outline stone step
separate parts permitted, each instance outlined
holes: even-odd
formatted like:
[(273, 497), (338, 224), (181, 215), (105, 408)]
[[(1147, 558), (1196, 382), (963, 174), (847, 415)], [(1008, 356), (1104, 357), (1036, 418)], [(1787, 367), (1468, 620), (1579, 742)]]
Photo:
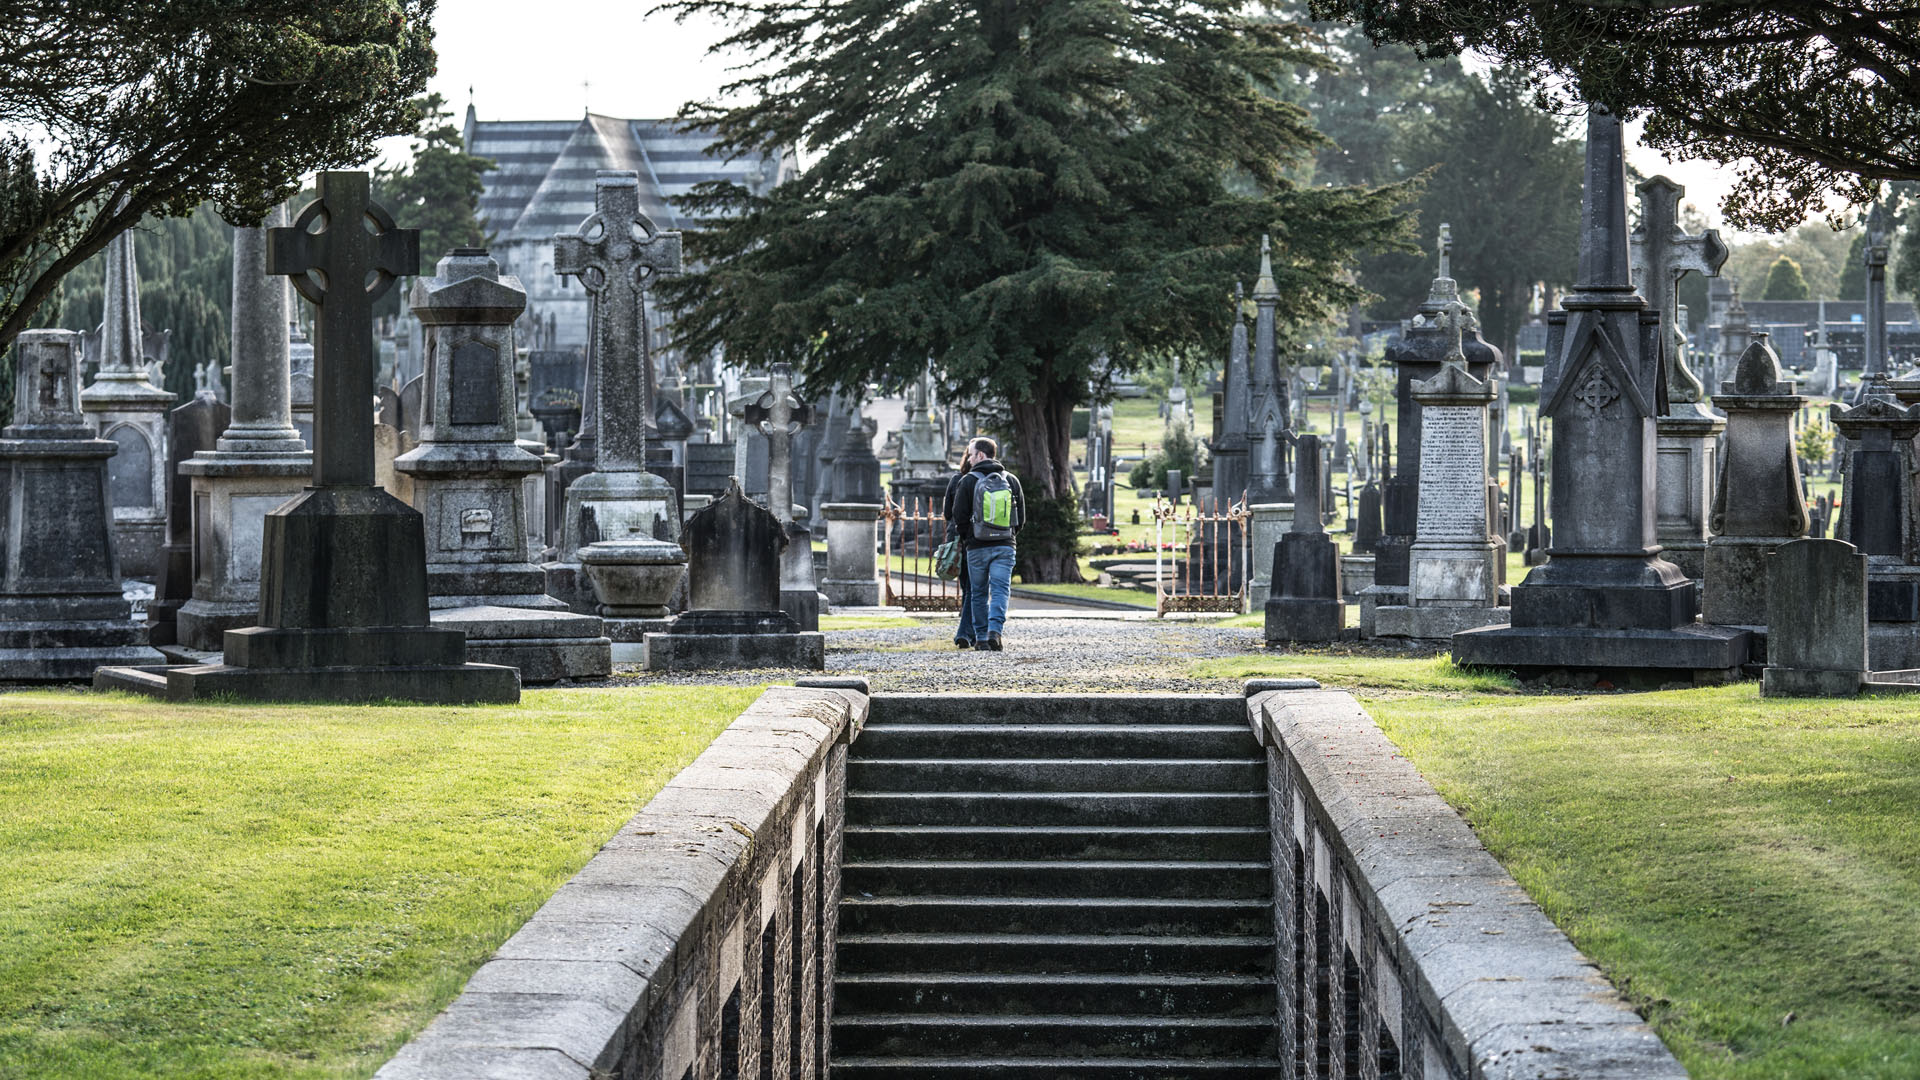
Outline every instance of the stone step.
[(842, 933), (972, 933), (1165, 935), (1169, 936), (1262, 935), (1272, 932), (1270, 899), (1261, 898), (884, 896), (843, 895), (838, 911)]
[(1007, 1057), (963, 1056), (939, 1057), (864, 1055), (834, 1056), (833, 1073), (835, 1080), (1015, 1080), (1267, 1080), (1280, 1075), (1281, 1064), (1277, 1058), (1158, 1058), (1154, 1059)]
[(908, 792), (1264, 792), (1266, 766), (1260, 759), (1009, 759), (962, 759), (849, 760), (847, 780), (849, 788), (867, 792), (903, 791)]
[(833, 1054), (863, 1055), (896, 1053), (989, 1055), (1031, 1053), (1040, 1047), (1059, 1057), (1097, 1057), (1149, 1058), (1160, 1055), (1183, 1057), (1273, 1055), (1278, 1027), (1272, 1016), (1200, 1016), (958, 1015), (872, 1014), (834, 1017), (831, 1034)]
[(1272, 876), (1268, 862), (1202, 861), (1157, 862), (1137, 861), (954, 861), (901, 860), (872, 862), (846, 862), (842, 869), (842, 892), (853, 895), (1035, 897), (1133, 896), (1187, 898), (1257, 898), (1271, 896)]
[(1136, 1016), (1259, 1016), (1271, 1024), (1277, 1007), (1273, 980), (1259, 976), (1000, 974), (909, 974), (843, 975), (836, 980), (835, 1007), (838, 1017), (878, 1014), (1034, 1014)]
[(1214, 758), (1258, 756), (1259, 749), (1246, 722), (1229, 724), (887, 724), (866, 726), (850, 751), (855, 760), (922, 758), (1081, 758), (1093, 747), (1102, 755), (1117, 758)]
[(949, 792), (870, 792), (849, 790), (846, 799), (846, 822), (851, 825), (1119, 825), (1123, 826), (1264, 825), (1268, 814), (1266, 793), (1123, 792), (1021, 793)]
[(873, 699), (868, 729), (885, 725), (908, 724), (964, 724), (1031, 725), (1040, 724), (1157, 726), (1170, 725), (1218, 726), (1247, 723), (1246, 703), (1242, 697), (1157, 694), (1024, 695), (1008, 694), (886, 694)]
[(1274, 941), (1271, 935), (1201, 936), (1050, 934), (843, 934), (839, 936), (838, 968), (841, 973), (991, 973), (1131, 974), (1164, 973), (1266, 975), (1272, 972)]
[(1270, 839), (1267, 828), (1252, 826), (955, 826), (847, 826), (844, 831), (844, 856), (847, 860), (904, 858), (955, 859), (1165, 859), (1188, 860), (1217, 859), (1261, 860), (1269, 857)]

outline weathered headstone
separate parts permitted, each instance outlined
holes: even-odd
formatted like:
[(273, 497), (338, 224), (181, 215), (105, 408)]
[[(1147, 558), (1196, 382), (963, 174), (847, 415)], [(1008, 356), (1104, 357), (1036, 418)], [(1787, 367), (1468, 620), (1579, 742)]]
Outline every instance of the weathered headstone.
[[(235, 228), (230, 353), (233, 394), (231, 421), (216, 443), (183, 462), (178, 471), (191, 484), (193, 560), (192, 598), (181, 607), (177, 622), (178, 644), (196, 651), (219, 652), (226, 632), (258, 623), (265, 515), (302, 492), (313, 473), (313, 458), (294, 422), (288, 286), (283, 278), (266, 274), (266, 228), (285, 225), (285, 209), (276, 206), (258, 227)], [(306, 381), (311, 392), (311, 364)]]
[(267, 230), (267, 273), (290, 276), (296, 290), (316, 308), (314, 484), (265, 517), (258, 625), (225, 632), (225, 664), (178, 667), (168, 670), (166, 693), (177, 700), (219, 694), (251, 699), (320, 700), (518, 701), (519, 674), (508, 667), (467, 663), (464, 634), (429, 624), (424, 533), (421, 514), (373, 485), (374, 366), (372, 304), (397, 278), (418, 272), (418, 232), (401, 229), (369, 196), (369, 176), (363, 172), (320, 172), (316, 197), (288, 227)]
[(846, 426), (833, 465), (832, 501), (850, 503), (883, 503), (886, 497), (880, 481), (880, 463), (872, 448), (873, 431), (861, 414), (858, 400), (846, 402), (848, 411)]
[(539, 422), (545, 434), (548, 447), (557, 452), (566, 449), (574, 435), (580, 431), (585, 389), (585, 360), (581, 350), (537, 350), (529, 353), (529, 411)]
[(434, 626), (464, 631), (470, 660), (517, 668), (524, 683), (604, 677), (612, 670), (611, 644), (598, 617), (571, 613), (564, 602), (545, 594), (546, 574), (534, 562), (526, 479), (541, 472), (542, 460), (518, 446), (513, 323), (525, 308), (526, 294), (515, 277), (500, 275), (497, 263), (481, 248), (456, 248), (438, 263), (434, 277), (414, 279), (409, 308), (423, 325), (425, 370), (420, 419), (421, 444), (394, 460), (395, 471), (412, 478), (415, 502), (425, 520), (427, 587)]
[(1339, 640), (1344, 624), (1344, 606), (1341, 599), (1337, 545), (1325, 534), (1320, 502), (1322, 460), (1318, 436), (1309, 434), (1296, 437), (1294, 489), (1291, 528), (1274, 547), (1272, 590), (1264, 605), (1264, 639), (1270, 644)]
[(814, 580), (810, 530), (796, 522), (793, 515), (793, 436), (811, 420), (811, 407), (795, 394), (789, 365), (773, 364), (765, 393), (744, 408), (742, 417), (767, 440), (769, 456), (768, 485), (768, 507), (785, 529), (790, 542), (782, 546), (780, 608), (791, 616), (800, 630), (815, 631), (819, 629), (819, 592)]
[[(1464, 354), (1458, 350), (1435, 377), (1413, 384), (1413, 396), (1422, 409), (1420, 483), (1416, 540), (1412, 546), (1408, 604), (1376, 607), (1375, 631), (1378, 635), (1422, 639), (1448, 638), (1462, 630), (1507, 622), (1507, 613), (1501, 606), (1500, 572), (1504, 553), (1492, 538), (1488, 516), (1487, 479), (1484, 454), (1487, 407), (1494, 397), (1490, 385), (1466, 372)], [(1453, 312), (1453, 325), (1462, 326), (1465, 318)]]
[(130, 605), (123, 595), (115, 547), (107, 463), (118, 450), (115, 441), (95, 437), (80, 409), (77, 393), (80, 377), (80, 334), (64, 330), (27, 330), (16, 339), (14, 423), (0, 431), (0, 504), (7, 508), (8, 527), (0, 530), (0, 672), (14, 681), (79, 681), (91, 679), (99, 665), (160, 663), (164, 658), (148, 646), (146, 627), (132, 622)]
[(1703, 615), (1709, 623), (1758, 627), (1767, 619), (1769, 556), (1780, 547), (1805, 536), (1809, 525), (1791, 419), (1809, 399), (1794, 393), (1793, 383), (1784, 376), (1764, 332), (1749, 345), (1732, 379), (1715, 396), (1715, 404), (1727, 413), (1725, 451), (1721, 461), (1710, 525), (1713, 534), (1706, 551)]
[(687, 520), (683, 542), (689, 561), (689, 607), (666, 632), (645, 635), (645, 667), (655, 671), (758, 668), (792, 668), (816, 670), (824, 669), (824, 634), (800, 630), (790, 615), (780, 609), (782, 552), (790, 541), (784, 523), (754, 501), (735, 482), (725, 494)]
[(1838, 540), (1802, 539), (1785, 543), (1767, 557), (1768, 665), (1763, 674), (1762, 696), (1821, 696), (1850, 697), (1859, 693), (1868, 676), (1868, 557), (1850, 544)]
[(1656, 476), (1656, 536), (1663, 549), (1663, 557), (1696, 581), (1702, 578), (1707, 537), (1707, 518), (1716, 468), (1714, 457), (1718, 438), (1727, 422), (1702, 404), (1703, 386), (1685, 362), (1687, 340), (1680, 324), (1676, 282), (1688, 272), (1715, 277), (1730, 253), (1715, 230), (1708, 229), (1697, 235), (1688, 234), (1678, 225), (1678, 207), (1686, 189), (1661, 175), (1639, 183), (1642, 221), (1631, 237), (1632, 273), (1650, 310), (1660, 315), (1668, 402), (1657, 420), (1658, 454)]
[(827, 572), (819, 587), (829, 603), (837, 607), (857, 607), (874, 606), (879, 603), (879, 584), (877, 579), (876, 526), (883, 508), (877, 504), (826, 503), (822, 509), (827, 531), (828, 557)]
[(178, 643), (177, 615), (181, 606), (193, 598), (193, 498), (191, 478), (177, 472), (181, 463), (201, 451), (212, 451), (230, 421), (231, 409), (208, 390), (202, 390), (189, 402), (170, 411), (168, 418), (168, 440), (169, 458), (167, 499), (168, 527), (154, 598), (146, 607), (150, 644), (171, 645)]
[(1512, 626), (1463, 631), (1453, 637), (1454, 662), (1521, 670), (1686, 671), (1698, 677), (1726, 678), (1748, 659), (1748, 632), (1694, 624), (1698, 608), (1695, 584), (1660, 556), (1655, 530), (1655, 465), (1662, 362), (1660, 318), (1634, 290), (1629, 276), (1622, 132), (1619, 118), (1595, 107), (1589, 114), (1580, 265), (1577, 288), (1549, 318), (1548, 367), (1543, 384), (1541, 414), (1553, 420), (1553, 546), (1546, 561), (1512, 590)]
[(1880, 373), (1863, 377), (1861, 398), (1855, 406), (1830, 405), (1830, 421), (1847, 440), (1849, 457), (1841, 503), (1848, 539), (1867, 559), (1870, 666), (1876, 670), (1920, 668), (1920, 579), (1920, 566), (1914, 559), (1912, 462), (1914, 436), (1920, 432), (1920, 408), (1904, 408), (1889, 388), (1887, 375)]
[(120, 571), (130, 577), (152, 579), (160, 570), (160, 552), (166, 541), (167, 414), (176, 396), (150, 383), (140, 307), (140, 286), (134, 251), (134, 234), (130, 229), (111, 240), (106, 253), (106, 284), (98, 370), (93, 383), (80, 394), (80, 406), (96, 433), (120, 447), (107, 466)]

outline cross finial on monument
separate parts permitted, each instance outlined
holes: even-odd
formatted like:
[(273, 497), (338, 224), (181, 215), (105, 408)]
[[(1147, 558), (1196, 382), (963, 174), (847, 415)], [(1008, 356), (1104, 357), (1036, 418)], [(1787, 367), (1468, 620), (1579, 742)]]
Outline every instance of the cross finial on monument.
[(602, 170), (596, 180), (595, 210), (574, 233), (554, 236), (554, 272), (578, 278), (593, 300), (593, 376), (599, 467), (604, 471), (642, 471), (645, 466), (645, 446), (656, 393), (644, 297), (654, 277), (681, 272), (681, 234), (660, 230), (640, 208), (637, 172)]
[(1704, 392), (1700, 382), (1684, 363), (1685, 334), (1680, 326), (1676, 282), (1687, 272), (1716, 276), (1730, 253), (1714, 228), (1690, 235), (1678, 223), (1678, 207), (1686, 188), (1663, 176), (1655, 176), (1638, 185), (1642, 209), (1640, 225), (1630, 237), (1632, 274), (1649, 307), (1658, 312), (1664, 327), (1670, 401), (1675, 404), (1697, 403)]
[(296, 291), (315, 306), (314, 441), (313, 453), (315, 486), (373, 487), (374, 359), (371, 307), (400, 277), (418, 274), (419, 230), (398, 228), (390, 214), (371, 200), (368, 173), (327, 171), (317, 175), (317, 198), (306, 206), (289, 226), (267, 229), (267, 274), (289, 276)]
[(1254, 299), (1259, 300), (1278, 297), (1279, 293), (1272, 269), (1270, 251), (1270, 237), (1264, 233), (1261, 242), (1261, 257), (1259, 273), (1253, 292)]
[(1439, 259), (1438, 278), (1451, 278), (1451, 245), (1452, 241), (1450, 224), (1442, 222), (1439, 227), (1438, 247), (1439, 251)]

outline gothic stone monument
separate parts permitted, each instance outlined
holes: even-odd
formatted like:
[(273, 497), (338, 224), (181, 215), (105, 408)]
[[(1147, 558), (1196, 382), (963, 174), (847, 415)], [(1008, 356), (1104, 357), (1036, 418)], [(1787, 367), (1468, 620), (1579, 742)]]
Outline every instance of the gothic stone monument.
[(116, 443), (120, 451), (109, 461), (109, 487), (121, 573), (150, 579), (158, 574), (166, 530), (167, 415), (176, 396), (150, 383), (140, 309), (138, 274), (134, 259), (134, 235), (128, 230), (111, 240), (106, 255), (106, 284), (98, 370), (93, 383), (80, 394), (81, 409), (100, 436)]
[(1512, 590), (1511, 626), (1468, 630), (1453, 636), (1455, 663), (1513, 669), (1527, 674), (1560, 669), (1727, 678), (1748, 660), (1749, 632), (1696, 624), (1697, 586), (1661, 556), (1655, 532), (1657, 429), (1665, 386), (1660, 318), (1634, 290), (1629, 273), (1621, 122), (1597, 107), (1589, 115), (1580, 268), (1577, 290), (1551, 315), (1541, 413), (1553, 420), (1553, 545), (1546, 561)]
[(220, 694), (259, 700), (408, 700), (453, 703), (518, 701), (520, 682), (514, 668), (466, 662), (465, 634), (430, 625), (422, 515), (373, 484), (374, 357), (371, 305), (398, 277), (418, 274), (418, 232), (398, 229), (386, 211), (370, 201), (367, 173), (321, 172), (317, 197), (287, 227), (268, 230), (267, 271), (291, 277), (296, 290), (317, 308), (313, 485), (265, 517), (259, 624), (225, 633), (225, 664), (169, 668), (165, 693), (176, 701)]
[(1713, 534), (1706, 547), (1703, 613), (1708, 623), (1760, 628), (1768, 617), (1768, 575), (1774, 550), (1806, 535), (1809, 522), (1792, 428), (1793, 417), (1810, 399), (1795, 393), (1792, 382), (1785, 377), (1764, 333), (1758, 334), (1740, 359), (1733, 380), (1724, 384), (1714, 403), (1727, 413), (1725, 451), (1721, 460), (1710, 524)]
[(0, 669), (10, 681), (84, 681), (103, 665), (160, 663), (163, 657), (147, 645), (147, 628), (132, 621), (129, 602), (123, 597), (110, 508), (107, 463), (116, 452), (116, 442), (95, 437), (80, 410), (77, 394), (80, 372), (80, 334), (64, 330), (28, 330), (17, 338), (14, 423), (0, 431), (0, 510), (9, 526), (0, 530)]

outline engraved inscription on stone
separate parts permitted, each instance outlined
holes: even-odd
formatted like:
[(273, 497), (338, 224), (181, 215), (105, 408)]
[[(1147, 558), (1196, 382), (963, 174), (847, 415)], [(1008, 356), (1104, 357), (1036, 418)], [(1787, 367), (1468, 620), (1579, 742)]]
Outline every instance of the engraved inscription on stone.
[(1486, 538), (1486, 498), (1484, 410), (1474, 406), (1428, 406), (1423, 409), (1416, 535), (1420, 540), (1448, 538), (1481, 539)]
[(455, 424), (494, 424), (500, 421), (499, 392), (497, 381), (498, 352), (493, 346), (480, 342), (467, 342), (453, 348), (450, 368), (451, 422)]
[(120, 447), (115, 456), (109, 459), (109, 491), (111, 504), (117, 508), (145, 508), (153, 506), (153, 454), (151, 445), (143, 431), (130, 426), (113, 428), (108, 437)]

